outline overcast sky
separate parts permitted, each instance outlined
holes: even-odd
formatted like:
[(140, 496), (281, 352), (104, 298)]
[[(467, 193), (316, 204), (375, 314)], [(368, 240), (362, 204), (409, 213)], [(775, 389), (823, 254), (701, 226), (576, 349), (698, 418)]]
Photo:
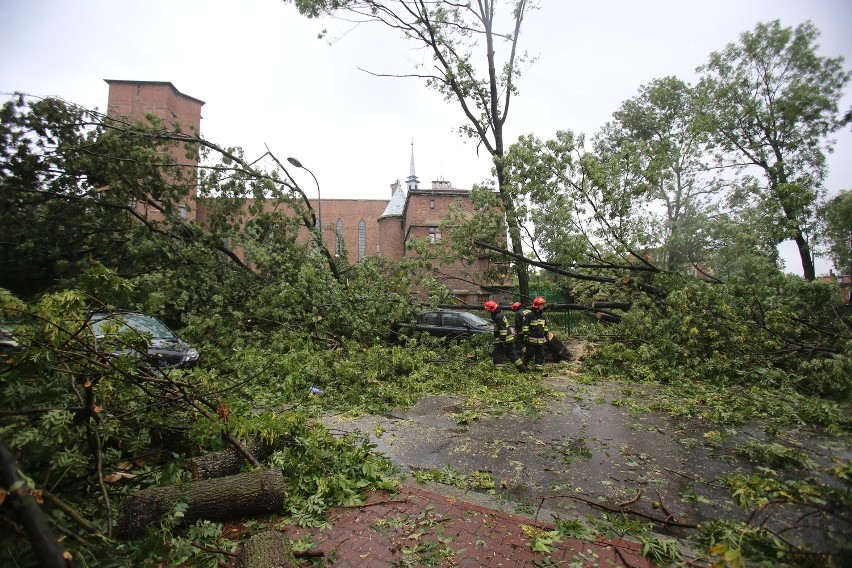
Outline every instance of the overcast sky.
[[(357, 67), (380, 73), (412, 72), (413, 63), (428, 61), (423, 52), (377, 25), (355, 25), (329, 20), (308, 20), (280, 0), (0, 0), (0, 93), (22, 92), (41, 96), (56, 95), (87, 107), (106, 111), (108, 88), (103, 79), (171, 81), (181, 92), (204, 101), (202, 134), (220, 145), (244, 147), (248, 158), (260, 157), (267, 145), (278, 157), (294, 156), (315, 173), (325, 198), (389, 198), (391, 182), (408, 177), (412, 139), (421, 188), (436, 179), (450, 180), (455, 187), (468, 187), (489, 177), (490, 161), (455, 130), (464, 121), (459, 106), (448, 103), (416, 79), (376, 78)], [(852, 67), (852, 2), (845, 0), (540, 0), (540, 9), (528, 13), (519, 44), (538, 60), (519, 79), (520, 95), (512, 100), (507, 123), (508, 143), (529, 132), (545, 140), (561, 128), (592, 135), (608, 120), (621, 102), (636, 95), (640, 85), (671, 74), (694, 84), (696, 67), (758, 22), (779, 19), (785, 27), (811, 20), (821, 30), (820, 55), (845, 57), (847, 69)], [(852, 131), (840, 131), (827, 185), (832, 193), (852, 186)], [(308, 190), (314, 182), (305, 171), (299, 183)], [(852, 96), (846, 95), (841, 108), (852, 108)], [(329, 32), (325, 40), (316, 38), (323, 28)], [(801, 271), (796, 260), (788, 268)]]

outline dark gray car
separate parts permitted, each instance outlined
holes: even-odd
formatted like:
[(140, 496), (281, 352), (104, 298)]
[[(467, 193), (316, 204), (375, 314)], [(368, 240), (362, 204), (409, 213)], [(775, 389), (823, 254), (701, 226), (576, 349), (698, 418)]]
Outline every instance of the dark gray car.
[(493, 334), (493, 326), (491, 322), (471, 313), (453, 310), (442, 310), (424, 310), (417, 314), (415, 321), (396, 323), (393, 327), (394, 336), (411, 335), (416, 332), (426, 333), (433, 336), (451, 339), (462, 339), (484, 334)]
[(140, 345), (143, 341), (148, 347), (143, 355), (144, 359), (154, 367), (166, 369), (173, 368), (190, 368), (197, 364), (199, 359), (198, 351), (182, 340), (168, 327), (156, 318), (135, 312), (98, 312), (90, 315), (91, 327), (99, 350), (115, 355), (127, 354), (136, 356), (140, 355)]

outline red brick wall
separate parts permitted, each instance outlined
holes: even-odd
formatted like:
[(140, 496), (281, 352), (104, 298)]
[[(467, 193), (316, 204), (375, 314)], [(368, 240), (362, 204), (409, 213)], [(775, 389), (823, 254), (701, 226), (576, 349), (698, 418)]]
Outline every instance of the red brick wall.
[[(109, 85), (108, 117), (129, 117), (137, 121), (146, 122), (146, 115), (154, 115), (163, 120), (167, 130), (180, 130), (187, 133), (200, 133), (201, 109), (204, 102), (179, 92), (170, 82), (158, 82), (106, 80)], [(187, 158), (182, 157), (185, 164)]]
[[(140, 122), (147, 122), (147, 115), (154, 115), (163, 120), (164, 126), (167, 130), (175, 131), (179, 129), (185, 133), (200, 134), (201, 108), (204, 102), (179, 92), (170, 82), (158, 82), (106, 80), (109, 86), (108, 105), (107, 115), (112, 118), (128, 118)], [(197, 157), (189, 156), (182, 146), (170, 148), (169, 152), (177, 165), (196, 167), (198, 163)], [(190, 180), (191, 185), (189, 196), (182, 205), (187, 209), (189, 219), (196, 220), (197, 210), (195, 199), (197, 184)], [(140, 204), (139, 208), (147, 218), (161, 220), (162, 216), (155, 209), (147, 210), (145, 204)], [(189, 170), (190, 174), (194, 180), (194, 170)]]
[[(412, 237), (428, 237), (428, 227), (439, 227), (453, 204), (460, 203), (467, 212), (472, 210), (468, 191), (449, 188), (449, 182), (443, 182), (447, 184), (439, 189), (423, 189), (409, 190), (403, 216), (380, 218), (388, 204), (387, 200), (331, 199), (309, 200), (318, 219), (321, 213), (323, 241), (334, 255), (337, 242), (336, 226), (339, 219), (343, 225), (343, 240), (349, 261), (353, 263), (359, 261), (359, 222), (363, 220), (365, 225), (365, 256), (381, 256), (397, 263), (409, 253), (405, 248), (405, 241)], [(154, 115), (163, 120), (166, 127), (188, 133), (200, 133), (202, 101), (181, 93), (169, 82), (124, 81), (108, 80), (109, 88), (108, 116), (113, 117), (129, 117), (134, 120), (145, 121), (147, 115)], [(468, 301), (480, 291), (471, 280), (481, 281), (480, 276), (468, 277), (465, 272), (481, 272), (488, 267), (488, 260), (481, 259), (472, 266), (455, 263), (435, 267), (434, 276), (458, 293), (460, 299)], [(207, 211), (203, 204), (190, 199), (186, 203), (191, 209), (190, 218), (202, 223), (206, 221)], [(177, 148), (171, 152), (177, 164), (197, 166), (197, 159), (187, 158), (183, 148)], [(299, 240), (307, 245), (311, 238), (306, 230), (302, 229)], [(449, 245), (449, 231), (445, 230), (442, 235), (443, 245)], [(266, 203), (266, 210), (272, 209), (271, 203)], [(506, 280), (495, 284), (505, 285)]]
[[(468, 191), (456, 189), (450, 190), (443, 189), (437, 190), (418, 189), (409, 191), (404, 220), (404, 234), (405, 240), (412, 238), (424, 239), (429, 237), (429, 227), (439, 227), (448, 214), (451, 206), (460, 205), (466, 211), (472, 213), (472, 204)], [(490, 266), (490, 260), (482, 258), (469, 265), (459, 262), (441, 265), (436, 263), (433, 268), (433, 276), (453, 291), (460, 300), (473, 303), (477, 303), (479, 296), (479, 284), (496, 285), (506, 285), (510, 283), (507, 278), (496, 282), (485, 282), (481, 275)], [(449, 230), (444, 228), (441, 235), (442, 246), (446, 247), (450, 244)], [(414, 254), (406, 250), (405, 255)]]
[(378, 221), (380, 256), (394, 262), (400, 262), (405, 255), (403, 225), (403, 218), (399, 216), (393, 216), (380, 219)]
[[(335, 253), (337, 240), (336, 235), (336, 225), (339, 219), (343, 224), (343, 242), (348, 255), (349, 261), (353, 263), (358, 261), (359, 229), (359, 223), (362, 219), (366, 224), (365, 241), (365, 257), (379, 255), (379, 226), (378, 219), (387, 205), (387, 200), (325, 199), (321, 203), (322, 211), (323, 240), (330, 252)], [(318, 200), (310, 200), (315, 213), (319, 216)]]

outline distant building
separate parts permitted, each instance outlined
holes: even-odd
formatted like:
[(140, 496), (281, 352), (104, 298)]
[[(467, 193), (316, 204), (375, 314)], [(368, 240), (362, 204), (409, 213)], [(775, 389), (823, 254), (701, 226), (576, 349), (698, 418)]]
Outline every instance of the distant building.
[[(148, 116), (154, 116), (161, 120), (165, 129), (190, 134), (200, 133), (201, 109), (205, 102), (181, 93), (170, 82), (113, 80), (107, 79), (109, 94), (107, 116), (115, 121), (126, 117), (139, 122), (148, 122)], [(180, 206), (180, 213), (184, 218), (195, 220), (195, 215), (190, 213), (196, 210), (195, 200), (197, 187), (196, 177), (183, 182), (192, 184), (188, 197)], [(198, 157), (186, 156), (186, 151), (182, 146), (171, 149), (170, 153), (176, 164), (183, 166), (198, 166)], [(159, 211), (145, 203), (139, 203), (136, 208), (147, 218), (156, 220), (163, 218)]]
[[(451, 182), (444, 180), (433, 181), (430, 188), (421, 188), (415, 172), (414, 151), (412, 142), (409, 178), (404, 189), (398, 181), (390, 185), (390, 199), (321, 199), (323, 242), (332, 254), (345, 253), (352, 264), (368, 256), (378, 256), (397, 262), (413, 254), (405, 245), (411, 238), (421, 238), (438, 247), (449, 244), (449, 237), (440, 226), (453, 205), (472, 213), (470, 190), (453, 188)], [(189, 133), (200, 133), (201, 108), (205, 102), (179, 92), (171, 82), (106, 80), (109, 85), (108, 116), (115, 119), (126, 117), (138, 121), (146, 121), (148, 115), (153, 115), (162, 120), (165, 127)], [(433, 267), (433, 276), (451, 290), (459, 301), (476, 305), (492, 295), (491, 286), (505, 288), (508, 281), (505, 277), (483, 289), (482, 273), (489, 267), (490, 261), (484, 257), (471, 266), (466, 266), (459, 262)], [(195, 200), (196, 192), (194, 187), (187, 201), (181, 206), (187, 220), (203, 223), (208, 214), (203, 202)], [(172, 154), (178, 164), (196, 167), (199, 160), (187, 156), (182, 149)], [(311, 207), (318, 212), (318, 200), (310, 199)], [(421, 297), (424, 292), (415, 290)]]
[(838, 285), (840, 296), (845, 304), (852, 305), (852, 275), (848, 274), (835, 274), (833, 270), (830, 270), (829, 275), (822, 276), (823, 282), (836, 282)]

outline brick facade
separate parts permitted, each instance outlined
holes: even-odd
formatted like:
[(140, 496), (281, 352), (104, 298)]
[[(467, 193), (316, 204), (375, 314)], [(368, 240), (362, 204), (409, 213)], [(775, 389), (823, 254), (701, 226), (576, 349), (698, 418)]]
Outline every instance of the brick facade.
[(825, 282), (837, 282), (839, 294), (843, 302), (848, 305), (852, 305), (852, 275), (848, 274), (836, 274), (831, 269), (829, 275), (823, 276), (822, 279)]
[[(328, 249), (335, 255), (338, 248), (338, 223), (342, 228), (342, 244), (350, 262), (356, 262), (362, 258), (362, 252), (364, 257), (380, 255), (380, 247), (378, 221), (388, 202), (383, 200), (335, 199), (322, 199), (322, 238)], [(318, 201), (309, 200), (316, 214), (318, 210)], [(363, 221), (364, 242), (360, 243), (360, 228)]]
[[(323, 242), (333, 255), (343, 246), (351, 264), (365, 257), (378, 256), (397, 262), (413, 253), (404, 246), (412, 238), (429, 239), (434, 247), (447, 247), (449, 243), (446, 228), (441, 235), (440, 226), (454, 203), (469, 211), (473, 211), (469, 191), (452, 187), (449, 181), (435, 181), (429, 189), (418, 189), (413, 171), (412, 155), (412, 174), (407, 192), (396, 183), (391, 186), (390, 200), (362, 199), (311, 199), (310, 203), (318, 217), (321, 209), (322, 234)], [(108, 117), (112, 118), (127, 117), (144, 123), (148, 114), (162, 118), (165, 128), (190, 133), (200, 133), (201, 108), (204, 102), (181, 93), (169, 82), (107, 80), (109, 87)], [(488, 266), (488, 259), (481, 259), (470, 268), (458, 262), (447, 265), (434, 264), (433, 275), (447, 286), (460, 301), (479, 304), (487, 294), (477, 285), (482, 276), (471, 276), (466, 273), (481, 274)], [(204, 223), (208, 212), (203, 202), (195, 202), (195, 188), (185, 204), (189, 221)], [(197, 167), (198, 162), (180, 148), (171, 152), (177, 164)], [(307, 244), (311, 240), (308, 232), (303, 230), (299, 240)], [(502, 279), (488, 284), (505, 286), (507, 281)], [(338, 240), (338, 231), (342, 233), (342, 240)]]
[[(109, 92), (107, 116), (112, 119), (130, 119), (137, 122), (150, 123), (149, 116), (154, 116), (162, 120), (163, 128), (170, 131), (178, 131), (189, 134), (200, 135), (201, 108), (205, 103), (200, 100), (181, 93), (171, 82), (108, 80)], [(198, 167), (198, 156), (188, 155), (186, 150), (182, 145), (169, 148), (169, 152), (176, 165)], [(190, 180), (190, 189), (188, 197), (181, 203), (181, 214), (191, 220), (195, 220), (197, 215), (197, 205), (195, 200), (197, 184)], [(154, 208), (149, 208), (147, 204), (141, 203), (136, 207), (147, 219), (162, 220), (162, 215)]]

